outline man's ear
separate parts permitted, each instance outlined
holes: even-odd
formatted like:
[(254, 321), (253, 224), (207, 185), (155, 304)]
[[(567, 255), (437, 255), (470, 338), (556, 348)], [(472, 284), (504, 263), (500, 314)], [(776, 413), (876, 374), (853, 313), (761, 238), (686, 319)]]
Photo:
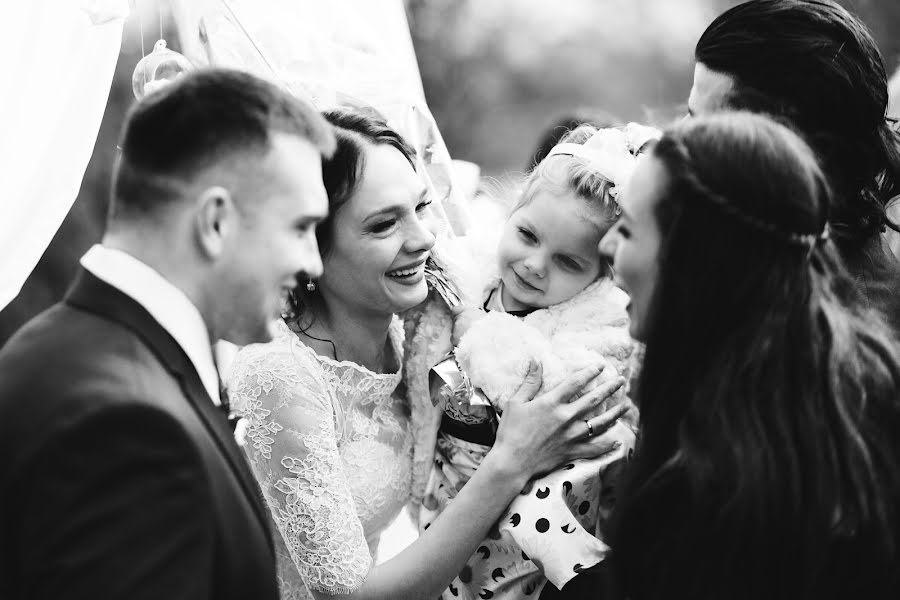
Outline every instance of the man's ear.
[(233, 235), (238, 226), (239, 215), (230, 192), (221, 186), (216, 186), (205, 189), (196, 199), (195, 230), (201, 251), (210, 258), (217, 258), (224, 252), (226, 239), (229, 235)]

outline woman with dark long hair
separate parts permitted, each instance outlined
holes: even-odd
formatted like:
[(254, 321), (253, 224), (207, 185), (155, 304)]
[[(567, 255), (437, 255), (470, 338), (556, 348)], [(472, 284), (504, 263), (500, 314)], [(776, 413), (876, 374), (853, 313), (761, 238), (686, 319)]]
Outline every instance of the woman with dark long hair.
[(830, 219), (833, 239), (865, 301), (880, 310), (900, 335), (900, 296), (895, 291), (900, 285), (900, 264), (882, 242), (881, 232), (898, 226), (886, 218), (885, 207), (889, 200), (900, 193), (900, 135), (893, 120), (886, 116), (889, 99), (885, 63), (871, 34), (860, 20), (832, 0), (750, 0), (725, 11), (710, 24), (696, 44), (694, 84), (689, 102), (690, 113), (697, 115), (719, 110), (747, 110), (771, 115), (793, 126), (816, 152), (833, 192)]
[(830, 189), (810, 147), (788, 128), (751, 113), (723, 113), (684, 121), (668, 131), (639, 167), (621, 201), (622, 217), (601, 243), (601, 250), (613, 257), (619, 283), (630, 293), (631, 334), (647, 346), (636, 399), (642, 414), (642, 437), (618, 506), (612, 544), (617, 583), (629, 598), (756, 599), (899, 598), (900, 522), (900, 353), (880, 315), (867, 307), (840, 260), (827, 226)]

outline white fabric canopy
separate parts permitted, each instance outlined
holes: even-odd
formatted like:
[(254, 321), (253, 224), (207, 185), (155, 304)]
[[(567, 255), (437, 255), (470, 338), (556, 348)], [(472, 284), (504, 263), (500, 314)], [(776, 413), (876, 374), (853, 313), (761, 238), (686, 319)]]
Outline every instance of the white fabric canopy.
[(124, 22), (128, 12), (127, 0), (86, 1), (60, 0), (30, 0), (10, 3), (3, 17), (8, 25), (0, 39), (0, 69), (6, 82), (0, 101), (0, 174), (5, 196), (0, 201), (0, 310), (14, 299), (44, 252), (75, 201), (91, 154), (105, 109), (120, 48)]

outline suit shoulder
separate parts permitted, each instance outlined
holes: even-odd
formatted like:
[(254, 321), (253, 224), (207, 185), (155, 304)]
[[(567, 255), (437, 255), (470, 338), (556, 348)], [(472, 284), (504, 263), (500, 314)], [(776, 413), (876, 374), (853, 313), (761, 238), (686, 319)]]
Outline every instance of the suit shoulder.
[(137, 334), (120, 323), (62, 304), (58, 304), (37, 316), (20, 329), (0, 351), (0, 386), (50, 386), (60, 394), (73, 388), (57, 384), (74, 379), (103, 378), (109, 385), (133, 383), (141, 371), (159, 371), (163, 367)]
[(182, 395), (178, 383), (135, 332), (113, 321), (61, 304), (46, 311), (25, 325), (0, 351), (0, 449), (14, 443), (26, 446), (42, 437), (107, 407), (124, 407), (160, 404), (160, 399)]

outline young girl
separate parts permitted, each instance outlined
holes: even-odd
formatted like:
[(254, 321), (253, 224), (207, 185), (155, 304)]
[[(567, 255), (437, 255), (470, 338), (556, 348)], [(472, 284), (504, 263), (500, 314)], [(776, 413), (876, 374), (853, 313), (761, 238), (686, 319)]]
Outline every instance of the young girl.
[[(437, 456), (426, 486), (419, 524), (424, 531), (473, 474), (492, 444), (497, 420), (533, 361), (541, 365), (544, 389), (553, 389), (568, 373), (591, 364), (605, 366), (605, 380), (628, 375), (633, 344), (628, 332), (627, 295), (612, 283), (610, 265), (598, 253), (598, 242), (618, 217), (616, 197), (633, 169), (639, 149), (658, 132), (632, 124), (622, 130), (581, 126), (565, 137), (531, 173), (521, 198), (501, 229), (502, 234), (494, 251), (496, 270), (485, 274), (485, 260), (473, 260), (472, 241), (467, 242), (469, 266), (459, 250), (439, 249), (433, 257), (445, 276), (447, 287), (466, 297), (478, 297), (483, 310), (456, 310), (455, 338), (460, 338), (453, 357), (435, 367), (431, 387), (432, 399), (444, 409), (437, 441)], [(559, 589), (580, 572), (601, 562), (608, 549), (598, 537), (612, 500), (612, 484), (618, 466), (634, 446), (633, 416), (609, 430), (619, 440), (618, 450), (600, 459), (573, 463), (532, 483), (512, 505), (445, 593), (445, 598), (518, 598), (536, 595), (548, 580)], [(598, 433), (590, 420), (584, 420), (584, 437)]]

